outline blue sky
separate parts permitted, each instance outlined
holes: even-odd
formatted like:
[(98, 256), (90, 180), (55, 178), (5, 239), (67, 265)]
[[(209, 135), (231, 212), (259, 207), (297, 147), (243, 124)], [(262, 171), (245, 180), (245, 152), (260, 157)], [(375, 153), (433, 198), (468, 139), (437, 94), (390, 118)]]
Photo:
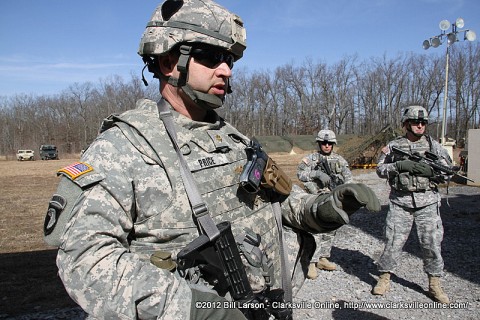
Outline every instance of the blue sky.
[[(422, 49), (422, 41), (441, 32), (437, 24), (445, 18), (452, 22), (459, 17), (465, 18), (465, 26), (480, 35), (480, 1), (473, 0), (219, 0), (217, 2), (241, 16), (247, 29), (247, 49), (243, 59), (237, 62), (235, 68), (246, 68), (250, 71), (259, 70), (272, 70), (287, 63), (300, 64), (307, 59), (332, 64), (344, 57), (357, 55), (360, 60), (384, 56), (391, 57), (404, 53), (444, 54), (445, 46), (426, 51)], [(2, 0), (0, 4), (0, 96), (9, 96), (17, 94), (57, 94), (73, 83), (96, 82), (118, 74), (127, 80), (133, 75), (140, 76), (142, 61), (136, 53), (141, 35), (154, 9), (161, 2), (157, 0), (88, 0), (76, 1), (54, 0)]]

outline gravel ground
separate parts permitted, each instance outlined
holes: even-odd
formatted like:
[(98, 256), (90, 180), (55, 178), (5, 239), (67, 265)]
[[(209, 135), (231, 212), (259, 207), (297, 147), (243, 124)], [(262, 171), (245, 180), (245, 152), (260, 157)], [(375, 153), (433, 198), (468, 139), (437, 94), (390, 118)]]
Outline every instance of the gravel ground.
[(442, 280), (442, 284), (452, 304), (449, 308), (438, 308), (426, 294), (428, 290), (428, 278), (424, 272), (418, 240), (416, 232), (412, 231), (404, 249), (403, 259), (392, 278), (390, 291), (384, 296), (375, 296), (370, 293), (379, 276), (375, 263), (383, 251), (382, 233), (388, 205), (389, 186), (377, 177), (374, 171), (354, 177), (356, 181), (365, 183), (372, 188), (380, 199), (382, 210), (379, 214), (362, 211), (352, 216), (351, 223), (341, 228), (337, 233), (331, 255), (331, 260), (337, 264), (337, 271), (319, 271), (319, 277), (315, 280), (308, 280), (297, 296), (297, 301), (304, 303), (294, 313), (296, 319), (429, 319), (480, 319), (480, 257), (479, 253), (480, 237), (480, 188), (461, 185), (450, 185), (447, 196), (446, 188), (441, 189), (443, 196), (441, 211), (445, 232), (442, 247), (442, 255), (445, 261), (445, 276)]
[[(442, 280), (442, 284), (452, 303), (447, 309), (435, 304), (426, 294), (428, 287), (428, 279), (423, 270), (417, 235), (413, 231), (404, 249), (403, 260), (392, 277), (391, 290), (384, 296), (372, 296), (371, 291), (378, 278), (375, 261), (383, 251), (382, 232), (388, 206), (388, 198), (389, 188), (385, 181), (378, 179), (374, 171), (355, 176), (356, 181), (365, 183), (375, 191), (382, 205), (382, 211), (378, 213), (369, 213), (362, 210), (353, 216), (350, 225), (343, 227), (337, 232), (331, 258), (337, 265), (337, 271), (321, 271), (317, 280), (307, 280), (304, 286), (295, 299), (298, 307), (294, 311), (294, 319), (368, 319), (480, 319), (480, 239), (478, 235), (480, 231), (480, 188), (460, 185), (450, 185), (448, 196), (446, 188), (441, 190), (444, 195), (441, 210), (445, 232), (443, 244), (443, 255), (445, 262), (445, 276)], [(13, 319), (25, 320), (36, 319), (60, 319), (79, 320), (85, 318), (85, 314), (78, 308), (70, 308), (21, 316)]]

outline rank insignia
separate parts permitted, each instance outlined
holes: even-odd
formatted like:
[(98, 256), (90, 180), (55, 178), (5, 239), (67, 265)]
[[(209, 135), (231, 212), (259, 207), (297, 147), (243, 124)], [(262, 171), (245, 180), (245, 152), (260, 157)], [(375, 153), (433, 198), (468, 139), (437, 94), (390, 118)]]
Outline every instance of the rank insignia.
[(73, 180), (84, 174), (88, 172), (93, 171), (93, 169), (89, 164), (82, 162), (77, 162), (70, 165), (59, 170), (58, 170), (57, 174), (63, 173), (65, 174)]

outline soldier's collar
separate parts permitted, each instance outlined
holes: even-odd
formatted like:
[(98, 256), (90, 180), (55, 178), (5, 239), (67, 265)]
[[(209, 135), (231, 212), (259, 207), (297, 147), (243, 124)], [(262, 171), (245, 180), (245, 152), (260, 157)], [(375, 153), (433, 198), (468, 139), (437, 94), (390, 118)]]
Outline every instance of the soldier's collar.
[(225, 125), (224, 121), (216, 112), (212, 110), (207, 112), (207, 120), (212, 122), (200, 121), (195, 121), (179, 113), (172, 109), (172, 112), (177, 121), (179, 125), (188, 130), (217, 130), (221, 128), (221, 127)]

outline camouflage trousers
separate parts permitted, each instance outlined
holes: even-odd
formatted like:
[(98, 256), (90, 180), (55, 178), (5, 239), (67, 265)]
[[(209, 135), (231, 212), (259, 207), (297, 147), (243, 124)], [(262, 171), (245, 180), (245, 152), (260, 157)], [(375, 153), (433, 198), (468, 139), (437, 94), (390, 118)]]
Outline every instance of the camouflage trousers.
[(312, 262), (316, 262), (321, 258), (323, 257), (328, 258), (330, 257), (331, 249), (333, 245), (334, 238), (337, 231), (338, 230), (334, 230), (327, 233), (315, 234), (314, 235), (315, 240), (316, 244), (316, 249), (312, 257), (311, 263)]
[(443, 239), (443, 227), (439, 209), (440, 205), (436, 203), (420, 208), (406, 208), (390, 202), (389, 212), (387, 213), (385, 231), (385, 248), (378, 262), (378, 270), (381, 272), (393, 272), (398, 263), (404, 245), (412, 229), (413, 222), (415, 222), (417, 233), (421, 248), (424, 267), (424, 271), (428, 274), (434, 276), (443, 276), (444, 263), (441, 254), (441, 243)]

